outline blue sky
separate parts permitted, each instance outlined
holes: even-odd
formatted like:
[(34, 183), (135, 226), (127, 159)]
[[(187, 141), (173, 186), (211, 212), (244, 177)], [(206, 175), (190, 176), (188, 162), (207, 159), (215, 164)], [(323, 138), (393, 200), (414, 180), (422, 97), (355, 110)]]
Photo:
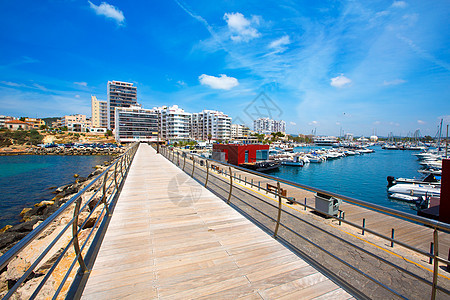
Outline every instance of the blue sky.
[[(368, 136), (375, 132), (382, 137), (391, 133), (404, 136), (420, 128), (422, 135), (435, 135), (440, 118), (447, 125), (450, 121), (450, 5), (447, 1), (222, 1), (186, 0), (147, 1), (5, 1), (0, 2), (0, 114), (18, 116), (43, 117), (79, 113), (90, 115), (90, 94), (106, 100), (107, 80), (133, 81), (138, 87), (138, 101), (146, 108), (176, 104), (190, 112), (212, 109), (221, 110), (233, 118), (249, 124), (256, 115), (248, 110), (286, 121), (288, 133), (310, 133), (314, 130), (320, 135), (339, 135), (340, 131)], [(269, 111), (262, 109), (261, 94), (276, 110)]]

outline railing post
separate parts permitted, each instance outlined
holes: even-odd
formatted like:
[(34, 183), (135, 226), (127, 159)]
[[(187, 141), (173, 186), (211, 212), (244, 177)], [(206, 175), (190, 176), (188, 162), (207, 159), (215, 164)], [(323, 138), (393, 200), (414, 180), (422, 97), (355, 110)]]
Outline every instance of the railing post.
[(434, 228), (433, 236), (434, 248), (434, 254), (433, 252), (434, 260), (433, 280), (432, 289), (432, 294), (431, 299), (434, 300), (436, 297), (436, 289), (438, 276), (439, 268), (438, 253), (438, 233), (437, 228)]
[(88, 269), (83, 259), (79, 244), (78, 235), (78, 222), (79, 212), (81, 204), (82, 199), (81, 196), (77, 199), (74, 211), (74, 219), (72, 225), (73, 243), (75, 254), (76, 254), (78, 258), (78, 262), (83, 273), (89, 272), (88, 271)]
[(281, 183), (277, 182), (277, 189), (279, 201), (278, 209), (278, 213), (276, 225), (274, 232), (274, 237), (276, 240), (277, 236), (280, 222), (281, 214), (282, 205), (281, 192), (280, 184)]
[(180, 163), (179, 160), (179, 154), (180, 154), (177, 150), (177, 165), (178, 167)]
[(192, 172), (191, 177), (194, 178), (195, 163), (195, 159), (193, 155), (192, 157), (192, 162), (193, 160), (192, 168)]
[(183, 166), (182, 170), (184, 171), (185, 168), (186, 158), (187, 155), (184, 155), (184, 159)]
[(204, 185), (206, 189), (207, 185), (209, 176), (209, 167), (208, 160), (206, 160), (206, 176), (205, 185)]
[[(230, 188), (228, 197), (227, 204), (229, 204), (231, 199), (232, 192), (233, 182), (232, 176), (230, 176)], [(229, 165), (229, 169), (231, 175), (232, 173), (231, 168)]]
[(106, 172), (104, 176), (104, 179), (102, 189), (102, 196), (101, 201), (104, 205), (106, 209), (108, 215), (111, 216), (111, 215), (106, 199), (106, 185), (108, 172)]
[(117, 173), (117, 162), (116, 162), (114, 170), (114, 176), (115, 186), (117, 190), (118, 188)]

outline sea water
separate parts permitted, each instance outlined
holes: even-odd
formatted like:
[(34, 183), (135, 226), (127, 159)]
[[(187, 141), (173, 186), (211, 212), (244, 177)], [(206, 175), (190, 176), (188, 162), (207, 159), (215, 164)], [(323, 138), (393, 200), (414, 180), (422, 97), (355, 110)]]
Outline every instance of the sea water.
[(49, 155), (45, 156), (37, 155), (18, 155), (16, 156), (0, 156), (0, 229), (8, 224), (13, 225), (18, 224), (21, 219), (19, 215), (23, 208), (32, 206), (40, 201), (53, 199), (54, 195), (50, 187), (60, 186), (75, 182), (74, 174), (78, 174), (81, 177), (86, 177), (93, 171), (95, 166), (110, 160), (111, 156), (63, 156)]
[[(308, 163), (304, 167), (280, 166), (279, 170), (269, 173), (271, 175), (313, 187), (340, 194), (375, 204), (414, 214), (416, 214), (414, 205), (389, 199), (387, 196), (387, 176), (411, 178), (419, 178), (424, 177), (418, 171), (420, 168), (419, 162), (413, 154), (419, 151), (395, 150), (385, 150), (380, 147), (374, 147), (375, 152), (361, 155), (349, 156), (327, 161), (322, 163)], [(294, 152), (310, 151), (311, 148), (299, 148), (294, 148)], [(317, 147), (314, 149), (319, 149), (323, 147)]]

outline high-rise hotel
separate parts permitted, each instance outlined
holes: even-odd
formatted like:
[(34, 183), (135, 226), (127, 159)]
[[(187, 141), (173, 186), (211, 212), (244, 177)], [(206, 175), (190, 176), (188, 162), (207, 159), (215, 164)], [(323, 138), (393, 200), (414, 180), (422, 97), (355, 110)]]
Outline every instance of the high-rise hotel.
[(92, 120), (91, 118), (92, 123), (92, 127), (97, 128), (108, 128), (108, 114), (107, 101), (102, 101), (97, 99), (97, 97), (92, 95), (91, 98), (91, 106)]
[(118, 81), (108, 81), (108, 86), (107, 90), (108, 96), (108, 128), (112, 130), (115, 128), (115, 107), (128, 107), (133, 106), (137, 104), (137, 90), (136, 86), (133, 86), (133, 83), (130, 83)]

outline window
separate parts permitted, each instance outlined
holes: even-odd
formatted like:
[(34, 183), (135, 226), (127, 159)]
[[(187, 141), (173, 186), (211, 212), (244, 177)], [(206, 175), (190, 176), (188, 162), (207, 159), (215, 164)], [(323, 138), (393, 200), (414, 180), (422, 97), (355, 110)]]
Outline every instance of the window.
[(257, 150), (256, 153), (256, 160), (259, 161), (264, 160), (268, 160), (268, 152), (270, 151), (266, 150)]

